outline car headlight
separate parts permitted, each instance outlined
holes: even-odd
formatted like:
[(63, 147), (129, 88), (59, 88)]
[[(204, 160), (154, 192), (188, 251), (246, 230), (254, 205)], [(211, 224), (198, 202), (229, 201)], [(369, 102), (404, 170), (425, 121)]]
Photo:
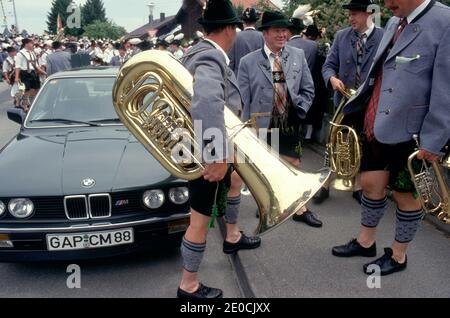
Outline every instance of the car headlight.
[(4, 214), (6, 210), (6, 207), (5, 202), (4, 204), (1, 200), (0, 202), (0, 217), (4, 215), (2, 214)]
[(10, 213), (16, 218), (22, 219), (27, 218), (33, 214), (34, 210), (34, 205), (31, 200), (22, 198), (18, 198), (20, 199), (13, 199), (9, 202), (8, 207)]
[(165, 200), (165, 196), (163, 191), (161, 190), (148, 190), (150, 191), (146, 191), (143, 195), (143, 202), (145, 206), (151, 209), (157, 209), (159, 208), (164, 204)]
[(176, 187), (178, 188), (174, 188), (170, 189), (169, 194), (169, 198), (172, 203), (179, 205), (185, 204), (189, 199), (189, 191), (187, 187)]

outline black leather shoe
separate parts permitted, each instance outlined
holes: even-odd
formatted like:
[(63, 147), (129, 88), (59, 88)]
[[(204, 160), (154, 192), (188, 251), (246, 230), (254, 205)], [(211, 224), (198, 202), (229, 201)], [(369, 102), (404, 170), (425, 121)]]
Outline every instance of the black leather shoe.
[(374, 243), (371, 247), (367, 248), (362, 247), (356, 239), (351, 240), (348, 244), (340, 246), (337, 246), (332, 249), (332, 253), (334, 256), (341, 257), (352, 257), (356, 256), (369, 257), (375, 257), (377, 253), (376, 243)]
[(368, 268), (370, 265), (374, 265), (379, 266), (381, 271), (380, 273), (382, 277), (388, 275), (405, 270), (407, 267), (407, 256), (405, 260), (405, 263), (401, 264), (396, 261), (392, 258), (393, 252), (391, 248), (385, 248), (385, 254), (380, 258), (368, 264), (364, 265), (363, 269), (367, 275), (371, 275), (374, 273), (373, 269), (369, 271)]
[(301, 215), (295, 214), (294, 213), (293, 220), (297, 222), (301, 222), (306, 224), (312, 227), (319, 228), (323, 226), (323, 223), (315, 217), (313, 213), (311, 211), (307, 211)]
[(324, 202), (325, 200), (329, 198), (330, 194), (330, 190), (322, 187), (319, 191), (313, 198), (313, 202), (316, 204), (320, 204)]
[(355, 191), (352, 196), (359, 204), (360, 206), (362, 203), (362, 191)]
[(241, 233), (241, 239), (236, 243), (232, 243), (225, 241), (224, 240), (223, 248), (223, 252), (226, 254), (233, 254), (239, 251), (240, 250), (250, 250), (255, 249), (260, 247), (261, 243), (261, 239), (258, 237), (247, 237), (242, 231)]
[(205, 286), (204, 285), (200, 283), (199, 287), (197, 291), (193, 293), (189, 293), (184, 291), (179, 288), (177, 293), (177, 297), (181, 299), (187, 299), (185, 300), (194, 299), (207, 299), (222, 298), (223, 294), (222, 290)]

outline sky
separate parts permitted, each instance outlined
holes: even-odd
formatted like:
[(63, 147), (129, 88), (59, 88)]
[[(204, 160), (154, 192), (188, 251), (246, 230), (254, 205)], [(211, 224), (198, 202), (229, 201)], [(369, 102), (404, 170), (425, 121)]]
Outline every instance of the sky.
[[(125, 27), (128, 33), (148, 22), (149, 11), (147, 4), (151, 2), (155, 4), (154, 14), (155, 18), (159, 18), (161, 12), (165, 12), (166, 16), (175, 15), (181, 6), (182, 0), (103, 0), (107, 17), (119, 25)], [(18, 19), (18, 25), (21, 30), (25, 29), (30, 33), (41, 34), (46, 28), (47, 14), (51, 7), (52, 0), (15, 0)], [(8, 25), (14, 24), (14, 18), (12, 6), (10, 0), (2, 0), (7, 18)], [(274, 3), (281, 6), (283, 0), (273, 0)], [(86, 0), (74, 0), (78, 4), (82, 4)]]

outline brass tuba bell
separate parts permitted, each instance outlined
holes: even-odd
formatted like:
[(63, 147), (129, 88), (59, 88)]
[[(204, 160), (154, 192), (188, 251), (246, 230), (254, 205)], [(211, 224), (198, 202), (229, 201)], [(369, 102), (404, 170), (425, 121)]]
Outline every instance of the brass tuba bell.
[[(192, 122), (189, 112), (193, 89), (193, 78), (187, 69), (178, 61), (165, 52), (157, 51), (145, 51), (134, 56), (121, 67), (113, 89), (113, 101), (116, 112), (123, 123), (153, 156), (171, 173), (178, 178), (190, 180), (202, 177), (203, 166), (195, 154), (198, 150)], [(255, 198), (259, 208), (260, 217), (256, 234), (261, 234), (273, 229), (287, 220), (311, 199), (329, 177), (330, 172), (326, 170), (316, 174), (306, 173), (296, 169), (273, 153), (267, 144), (263, 141), (227, 107), (225, 107), (225, 124), (229, 140), (234, 145), (236, 157), (240, 157), (234, 165), (237, 171)], [(184, 148), (183, 152), (189, 152), (192, 160), (184, 161), (174, 160), (173, 151), (179, 144), (178, 127), (190, 132), (188, 138), (193, 141), (193, 147), (189, 149)]]

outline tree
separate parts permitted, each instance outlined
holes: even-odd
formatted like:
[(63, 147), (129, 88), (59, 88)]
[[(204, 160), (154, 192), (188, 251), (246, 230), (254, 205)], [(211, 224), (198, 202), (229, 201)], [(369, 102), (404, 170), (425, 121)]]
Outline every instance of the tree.
[(84, 28), (85, 32), (83, 35), (91, 39), (110, 39), (117, 40), (123, 36), (128, 32), (122, 27), (117, 25), (113, 22), (108, 20), (106, 21), (97, 20), (92, 23)]
[[(49, 32), (53, 34), (57, 34), (57, 19), (59, 14), (64, 26), (66, 26), (67, 19), (71, 14), (71, 12), (67, 12), (67, 10), (70, 6), (73, 0), (53, 0), (51, 9), (47, 16), (47, 27)], [(65, 34), (70, 35), (78, 36), (83, 32), (82, 29), (76, 28), (65, 28)]]
[(81, 12), (82, 18), (82, 25), (87, 27), (88, 26), (96, 21), (101, 21), (106, 22), (107, 20), (104, 5), (102, 0), (87, 0), (83, 7)]

